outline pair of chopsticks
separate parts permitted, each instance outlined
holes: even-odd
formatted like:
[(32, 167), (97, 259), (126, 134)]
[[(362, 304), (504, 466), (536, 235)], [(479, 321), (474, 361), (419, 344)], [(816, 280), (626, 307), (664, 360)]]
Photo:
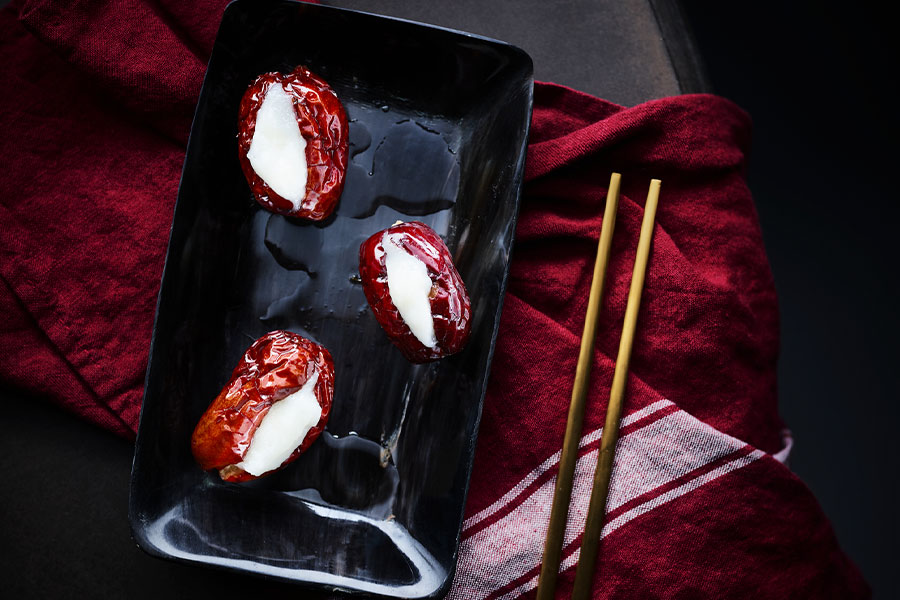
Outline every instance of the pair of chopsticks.
[[(595, 263), (592, 282), (563, 445), (538, 585), (537, 600), (552, 600), (555, 591), (581, 434), (598, 318), (600, 309), (619, 199), (620, 175), (613, 172), (610, 181)], [(620, 417), (638, 313), (650, 251), (661, 182), (653, 178), (647, 197), (613, 379), (595, 474), (572, 596), (573, 600), (586, 600), (590, 596), (600, 537), (603, 525), (616, 444), (618, 439)]]

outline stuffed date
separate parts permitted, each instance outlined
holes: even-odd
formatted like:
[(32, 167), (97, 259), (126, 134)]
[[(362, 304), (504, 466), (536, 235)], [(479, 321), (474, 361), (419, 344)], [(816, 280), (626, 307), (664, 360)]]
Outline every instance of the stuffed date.
[(224, 481), (238, 482), (253, 479), (283, 467), (294, 460), (312, 444), (323, 430), (328, 419), (332, 402), (334, 385), (334, 370), (332, 357), (325, 348), (295, 333), (278, 330), (264, 335), (251, 345), (235, 368), (229, 381), (202, 416), (193, 433), (191, 442), (193, 455), (203, 470), (217, 470)]
[(273, 71), (259, 76), (246, 91), (240, 104), (238, 144), (241, 168), (258, 203), (268, 210), (289, 216), (318, 221), (326, 219), (332, 212), (342, 192), (348, 162), (349, 134), (346, 113), (336, 94), (326, 82), (303, 66), (299, 66), (287, 75)]
[(390, 339), (410, 362), (421, 363), (442, 358), (461, 351), (469, 338), (471, 322), (471, 305), (465, 286), (442, 239), (431, 228), (420, 222), (410, 222), (397, 224), (370, 237), (360, 246), (359, 271), (365, 295), (375, 317)]

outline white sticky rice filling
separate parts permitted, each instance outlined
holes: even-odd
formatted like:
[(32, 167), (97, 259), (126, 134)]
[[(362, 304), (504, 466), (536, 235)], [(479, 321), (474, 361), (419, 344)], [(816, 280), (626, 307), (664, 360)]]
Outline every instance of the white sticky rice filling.
[(238, 467), (253, 475), (258, 476), (279, 467), (302, 442), (311, 428), (317, 424), (323, 412), (314, 391), (318, 376), (317, 372), (297, 391), (274, 403), (266, 414), (252, 437), (250, 445)]
[(256, 126), (247, 157), (253, 169), (272, 190), (292, 203), (295, 210), (299, 208), (302, 201), (305, 197), (307, 180), (306, 142), (300, 131), (291, 97), (280, 84), (270, 85), (256, 116)]
[(395, 243), (388, 233), (382, 239), (382, 245), (385, 251), (385, 263), (388, 287), (392, 302), (415, 337), (426, 347), (436, 348), (437, 342), (435, 335), (433, 318), (429, 296), (432, 288), (432, 282), (425, 264)]

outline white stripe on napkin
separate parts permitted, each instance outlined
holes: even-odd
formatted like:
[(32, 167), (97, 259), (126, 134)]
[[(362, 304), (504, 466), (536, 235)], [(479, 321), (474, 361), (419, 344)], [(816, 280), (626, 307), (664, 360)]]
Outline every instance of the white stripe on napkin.
[[(742, 455), (706, 473), (702, 473), (675, 488), (662, 493), (661, 487), (748, 446), (744, 442), (720, 432), (679, 409), (622, 436), (618, 442), (607, 507), (607, 511), (612, 511), (630, 501), (656, 490), (661, 492), (614, 518), (604, 529), (604, 536), (638, 517), (725, 474), (757, 460), (763, 453), (757, 450)], [(460, 547), (458, 567), (448, 600), (482, 600), (534, 571), (534, 575), (502, 595), (511, 599), (537, 585), (536, 570), (540, 563), (555, 483), (552, 477), (528, 494), (522, 493), (548, 470), (556, 467), (560, 456), (557, 451), (492, 505), (466, 520)], [(573, 490), (564, 542), (565, 549), (582, 534), (598, 450), (594, 449), (577, 460)], [(628, 415), (622, 422), (623, 427), (673, 404), (663, 400)], [(467, 534), (474, 526), (504, 509), (510, 512), (480, 530)], [(569, 553), (561, 566), (561, 571), (571, 567), (577, 562), (578, 549)], [(595, 430), (582, 437), (581, 446), (599, 439), (602, 430)]]

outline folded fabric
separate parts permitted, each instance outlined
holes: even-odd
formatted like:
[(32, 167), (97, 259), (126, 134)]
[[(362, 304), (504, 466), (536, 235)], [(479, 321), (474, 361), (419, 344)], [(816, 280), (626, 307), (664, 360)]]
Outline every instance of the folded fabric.
[[(524, 194), (508, 290), (479, 437), (452, 599), (533, 597), (610, 171), (623, 173), (622, 195), (594, 361), (592, 381), (557, 597), (570, 594), (646, 192), (650, 177), (664, 181), (654, 243), (641, 310), (595, 588), (595, 598), (652, 597), (856, 598), (869, 595), (865, 582), (837, 545), (833, 532), (809, 490), (783, 465), (791, 443), (777, 414), (775, 370), (778, 344), (776, 296), (744, 170), (750, 130), (748, 116), (728, 101), (708, 95), (681, 96), (625, 108), (555, 85), (538, 83)], [(16, 3), (0, 12), (0, 68), (8, 90), (0, 109), (4, 136), (0, 143), (0, 312), (0, 380), (6, 386), (52, 400), (119, 435), (133, 436), (137, 425), (154, 308), (190, 120), (224, 1), (83, 1), (71, 6), (49, 1)]]

